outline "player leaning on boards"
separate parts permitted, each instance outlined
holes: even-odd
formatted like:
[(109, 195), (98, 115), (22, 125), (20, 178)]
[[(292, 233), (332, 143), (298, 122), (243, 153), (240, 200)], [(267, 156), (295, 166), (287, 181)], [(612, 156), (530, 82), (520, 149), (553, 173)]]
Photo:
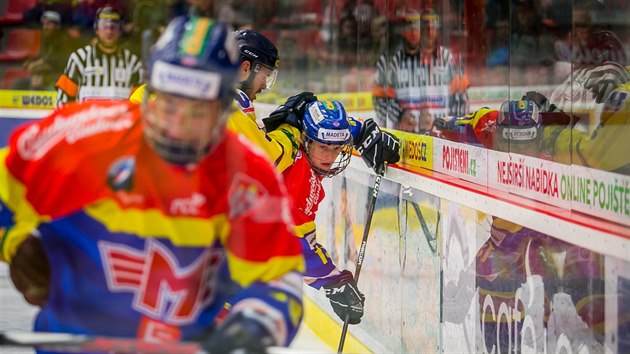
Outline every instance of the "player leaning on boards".
[[(0, 223), (1, 259), (9, 263), (12, 281), (28, 302), (42, 306), (35, 323), (35, 331), (63, 332), (169, 341), (199, 339), (208, 352), (262, 352), (266, 346), (286, 346), (295, 335), (302, 316), (301, 289), (304, 260), (288, 216), (289, 199), (285, 187), (267, 158), (248, 147), (237, 135), (224, 129), (238, 74), (238, 52), (231, 32), (223, 25), (205, 17), (174, 18), (156, 44), (150, 57), (148, 89), (153, 97), (141, 106), (122, 101), (92, 102), (66, 105), (44, 120), (19, 129), (13, 135), (8, 148), (0, 150)], [(220, 326), (214, 327), (212, 322), (227, 300), (234, 306)]]
[[(234, 99), (233, 111), (230, 115), (226, 125), (228, 129), (245, 137), (266, 154), (280, 171), (286, 169), (292, 162), (297, 150), (297, 145), (288, 150), (266, 135), (264, 131), (258, 124), (253, 102), (257, 94), (263, 90), (271, 88), (277, 76), (279, 61), (278, 51), (271, 41), (259, 32), (250, 29), (233, 32), (240, 52), (239, 81)], [(143, 85), (131, 95), (130, 102), (141, 103), (145, 94), (145, 86)]]
[(301, 239), (303, 251), (306, 262), (305, 281), (314, 288), (319, 289), (323, 287), (335, 313), (344, 321), (349, 308), (349, 324), (358, 324), (363, 314), (364, 296), (358, 289), (355, 279), (350, 271), (337, 269), (327, 251), (317, 242), (315, 219), (318, 207), (325, 195), (322, 185), (323, 178), (335, 176), (344, 170), (349, 163), (354, 146), (360, 152), (366, 164), (378, 173), (382, 171), (385, 163), (395, 163), (400, 159), (399, 152), (400, 143), (396, 137), (381, 130), (372, 119), (362, 122), (348, 116), (342, 104), (336, 101), (312, 101), (316, 98), (307, 92), (289, 98), (290, 106), (306, 108), (295, 109), (282, 106), (263, 121), (270, 136), (287, 148), (295, 145), (297, 140), (301, 140), (301, 145), (292, 165), (283, 172), (284, 180), (293, 197), (292, 213), (296, 226), (296, 232)]

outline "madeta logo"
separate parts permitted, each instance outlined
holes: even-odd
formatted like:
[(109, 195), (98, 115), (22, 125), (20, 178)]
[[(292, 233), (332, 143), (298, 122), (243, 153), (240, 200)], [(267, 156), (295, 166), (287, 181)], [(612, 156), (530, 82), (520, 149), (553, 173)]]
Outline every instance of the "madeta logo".
[(198, 317), (199, 313), (212, 299), (216, 274), (223, 258), (223, 253), (215, 249), (207, 249), (197, 259), (187, 266), (181, 266), (176, 258), (167, 247), (154, 240), (148, 240), (144, 250), (139, 250), (126, 245), (101, 241), (98, 245), (109, 290), (113, 292), (130, 292), (134, 294), (132, 308), (153, 318), (158, 318), (169, 324), (184, 325), (192, 322)]

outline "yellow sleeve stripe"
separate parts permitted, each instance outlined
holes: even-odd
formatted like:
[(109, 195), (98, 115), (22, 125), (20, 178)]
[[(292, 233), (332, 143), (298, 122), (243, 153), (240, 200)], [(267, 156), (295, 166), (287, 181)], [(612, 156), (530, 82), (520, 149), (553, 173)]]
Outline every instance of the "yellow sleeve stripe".
[(26, 199), (26, 190), (22, 183), (13, 177), (6, 168), (4, 163), (9, 151), (8, 148), (0, 149), (0, 201), (13, 212), (14, 225), (6, 230), (0, 241), (0, 259), (10, 263), (12, 258), (21, 242), (27, 238), (32, 231), (36, 228), (39, 223), (51, 219), (48, 217), (39, 215), (32, 206)]
[(129, 101), (133, 103), (138, 104), (142, 103), (144, 96), (146, 88), (146, 84), (143, 84), (143, 85), (134, 90), (129, 99)]
[(157, 209), (150, 209), (144, 210), (132, 208), (123, 210), (114, 200), (102, 200), (86, 207), (84, 212), (105, 226), (109, 231), (134, 234), (142, 238), (168, 238), (175, 246), (201, 247), (210, 245), (218, 239), (225, 238), (230, 229), (226, 215), (217, 215), (206, 219), (189, 217), (170, 217), (165, 215)]
[(315, 232), (316, 228), (316, 225), (314, 221), (312, 221), (299, 225), (297, 225), (294, 227), (296, 235), (301, 238), (308, 234)]
[(278, 278), (290, 271), (294, 271), (303, 272), (305, 268), (303, 258), (301, 254), (292, 256), (279, 256), (273, 257), (264, 262), (257, 262), (245, 260), (238, 257), (226, 249), (228, 257), (228, 264), (233, 280), (243, 287), (248, 286), (257, 281), (268, 282)]

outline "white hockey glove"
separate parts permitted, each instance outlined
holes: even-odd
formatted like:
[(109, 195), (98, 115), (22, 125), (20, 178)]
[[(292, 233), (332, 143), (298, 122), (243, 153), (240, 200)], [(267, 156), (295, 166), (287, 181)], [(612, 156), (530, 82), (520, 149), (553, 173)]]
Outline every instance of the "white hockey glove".
[(594, 100), (598, 103), (602, 103), (616, 87), (630, 80), (630, 76), (626, 68), (614, 62), (606, 62), (599, 66), (587, 72), (585, 88), (591, 92)]
[(325, 292), (330, 301), (332, 308), (342, 321), (345, 319), (349, 311), (349, 324), (359, 324), (364, 312), (364, 307), (365, 297), (358, 289), (357, 285), (351, 272), (347, 270), (343, 270), (340, 277), (333, 281), (324, 285)]

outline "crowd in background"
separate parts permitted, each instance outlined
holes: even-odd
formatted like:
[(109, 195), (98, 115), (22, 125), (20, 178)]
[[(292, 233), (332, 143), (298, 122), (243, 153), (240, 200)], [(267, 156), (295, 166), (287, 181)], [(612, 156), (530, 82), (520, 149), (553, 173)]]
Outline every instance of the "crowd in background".
[[(109, 5), (121, 14), (119, 46), (142, 59), (142, 53), (170, 19), (181, 14), (199, 13), (219, 18), (237, 28), (254, 28), (268, 36), (278, 47), (280, 54), (280, 77), (270, 96), (285, 97), (298, 91), (329, 92), (372, 92), (376, 120), (384, 127), (416, 133), (430, 133), (448, 138), (453, 135), (436, 133), (435, 120), (440, 124), (445, 118), (473, 113), (479, 108), (471, 104), (469, 89), (473, 87), (483, 94), (477, 101), (496, 103), (495, 111), (502, 102), (530, 90), (542, 92), (559, 110), (587, 115), (581, 121), (583, 133), (591, 134), (600, 122), (596, 116), (605, 98), (594, 100), (585, 86), (594, 69), (609, 72), (628, 64), (630, 24), (627, 19), (630, 8), (624, 1), (570, 0), (488, 0), (480, 2), (457, 0), (440, 1), (422, 0), (304, 0), (300, 1), (203, 0), (39, 0), (23, 12), (23, 22), (3, 30), (5, 37), (11, 28), (26, 27), (41, 29), (40, 53), (20, 64), (29, 74), (21, 79), (3, 83), (5, 88), (45, 90), (59, 89), (60, 76), (67, 74), (70, 54), (93, 41), (98, 32), (94, 22), (98, 9)], [(483, 99), (484, 87), (505, 87), (503, 96)], [(1, 63), (4, 69), (17, 63)], [(618, 77), (614, 83), (623, 83)]]

